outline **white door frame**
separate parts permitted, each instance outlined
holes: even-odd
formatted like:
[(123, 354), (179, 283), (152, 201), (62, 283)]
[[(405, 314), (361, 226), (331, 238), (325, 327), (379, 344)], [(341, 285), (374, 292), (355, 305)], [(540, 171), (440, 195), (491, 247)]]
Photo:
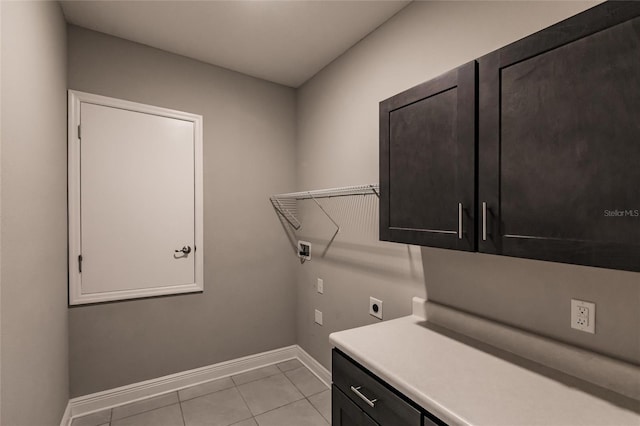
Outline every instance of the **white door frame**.
[[(68, 94), (68, 176), (69, 266), (69, 304), (74, 305), (173, 294), (203, 291), (203, 260), (204, 256), (203, 231), (203, 117), (199, 115), (82, 92), (69, 89)], [(81, 238), (80, 159), (81, 134), (79, 134), (80, 118), (80, 107), (83, 102), (193, 122), (194, 128), (194, 138), (195, 230), (195, 245), (196, 249), (194, 254), (195, 282), (186, 284), (98, 293), (82, 293), (82, 276), (79, 270), (79, 256), (81, 252)]]

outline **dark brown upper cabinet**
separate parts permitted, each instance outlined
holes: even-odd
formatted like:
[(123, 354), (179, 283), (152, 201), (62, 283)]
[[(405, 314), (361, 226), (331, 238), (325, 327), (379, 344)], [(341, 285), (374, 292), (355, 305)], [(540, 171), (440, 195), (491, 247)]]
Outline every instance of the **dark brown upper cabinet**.
[[(640, 2), (607, 2), (491, 53), (479, 59), (479, 165), (478, 184), (479, 252), (634, 271), (640, 270)], [(419, 200), (426, 203), (429, 195)]]
[(476, 88), (476, 65), (474, 61), (390, 98), (380, 103), (380, 239), (390, 241), (470, 251), (476, 249), (475, 198), (476, 128), (475, 124)]
[(640, 271), (640, 2), (606, 2), (507, 46), (440, 76), (380, 103), (380, 240), (397, 242), (625, 270)]

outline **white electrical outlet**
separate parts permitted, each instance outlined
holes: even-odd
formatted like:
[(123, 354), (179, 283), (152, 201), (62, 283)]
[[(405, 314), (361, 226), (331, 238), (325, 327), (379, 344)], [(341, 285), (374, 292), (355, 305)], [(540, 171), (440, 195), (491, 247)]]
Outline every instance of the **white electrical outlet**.
[(596, 308), (595, 303), (572, 299), (571, 300), (571, 327), (578, 330), (590, 333), (595, 334), (595, 310)]
[(323, 316), (322, 312), (316, 309), (315, 312), (315, 323), (320, 324), (318, 325), (323, 325)]
[(371, 297), (370, 296), (369, 309), (369, 314), (379, 319), (383, 319), (383, 310), (382, 312), (383, 303), (381, 300)]
[(321, 294), (323, 294), (323, 279), (319, 278), (317, 280), (317, 292)]

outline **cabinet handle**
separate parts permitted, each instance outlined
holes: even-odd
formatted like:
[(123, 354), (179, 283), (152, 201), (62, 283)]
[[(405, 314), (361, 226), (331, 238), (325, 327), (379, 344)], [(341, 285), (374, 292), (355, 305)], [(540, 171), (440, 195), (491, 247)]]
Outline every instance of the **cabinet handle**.
[(458, 207), (458, 238), (461, 239), (463, 238), (463, 204), (459, 202)]
[(352, 392), (353, 392), (366, 403), (371, 407), (374, 408), (375, 406), (375, 402), (377, 402), (377, 399), (370, 400), (360, 392), (361, 386), (356, 387), (352, 386), (350, 386)]
[(483, 201), (482, 206), (482, 222), (483, 220), (482, 227), (482, 237), (483, 241), (487, 241), (487, 203)]

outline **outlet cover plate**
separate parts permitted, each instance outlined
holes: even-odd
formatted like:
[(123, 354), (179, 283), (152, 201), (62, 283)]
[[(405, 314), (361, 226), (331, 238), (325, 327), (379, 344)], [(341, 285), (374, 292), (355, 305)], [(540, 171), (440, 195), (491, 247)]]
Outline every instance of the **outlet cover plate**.
[(317, 293), (322, 294), (323, 294), (323, 279), (319, 278), (317, 278)]
[(595, 334), (595, 315), (596, 307), (595, 303), (583, 301), (575, 299), (571, 299), (571, 328), (590, 333)]
[(369, 310), (369, 314), (377, 318), (382, 320), (383, 318), (383, 303), (381, 300), (371, 297), (370, 296)]
[(320, 324), (318, 325), (323, 325), (323, 317), (322, 312), (316, 309), (315, 312), (315, 323)]

